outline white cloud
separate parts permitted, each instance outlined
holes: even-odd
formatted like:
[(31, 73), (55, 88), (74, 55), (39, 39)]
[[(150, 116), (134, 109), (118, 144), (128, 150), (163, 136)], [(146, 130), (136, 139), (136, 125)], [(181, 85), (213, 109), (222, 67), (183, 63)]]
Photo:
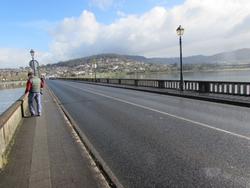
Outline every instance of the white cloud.
[[(4, 48), (0, 48), (0, 67), (16, 68), (17, 67), (25, 65), (25, 63), (24, 62), (28, 60), (26, 59), (29, 59), (29, 51), (27, 51), (28, 53), (24, 53), (24, 50), (20, 49), (14, 49)], [(28, 62), (26, 62), (27, 66), (28, 64)]]
[(98, 35), (100, 35), (100, 29), (101, 25), (97, 22), (93, 13), (87, 11), (83, 11), (83, 12), (79, 18), (66, 18), (61, 22), (63, 23), (59, 24), (52, 34), (54, 39), (54, 40), (51, 46), (52, 52), (54, 54), (62, 59), (69, 58), (76, 55), (77, 54), (81, 53), (81, 50), (84, 50), (86, 52), (87, 49), (82, 49), (82, 46), (86, 46), (86, 47), (94, 45), (97, 41)]
[(103, 10), (105, 10), (109, 8), (113, 5), (114, 1), (115, 0), (91, 0), (91, 5), (97, 6), (99, 8)]
[[(25, 67), (29, 66), (29, 62), (31, 59), (30, 52), (29, 54), (30, 49), (22, 49), (4, 48), (0, 48), (0, 68), (12, 68)], [(53, 63), (57, 61), (50, 53), (46, 52), (36, 51), (35, 54), (35, 58), (40, 64), (40, 65), (44, 64)]]
[[(183, 38), (184, 52), (185, 55), (203, 54), (209, 54), (248, 46), (247, 41), (250, 35), (249, 26), (245, 22), (249, 23), (250, 9), (250, 0), (186, 0), (183, 4), (169, 9), (162, 7), (155, 7), (141, 15), (130, 15), (124, 14), (111, 24), (105, 25), (98, 22), (92, 12), (85, 11), (77, 18), (66, 18), (59, 24), (53, 34), (54, 40), (51, 46), (52, 52), (63, 59), (68, 58), (85, 56), (93, 54), (113, 52), (127, 54), (134, 54), (150, 56), (174, 56), (178, 55), (178, 39), (175, 31), (178, 25), (182, 24), (185, 29), (185, 33)], [(241, 26), (239, 30), (237, 26)]]
[(102, 10), (103, 11), (107, 11), (111, 9), (112, 8), (117, 9), (121, 9), (123, 7), (127, 0), (90, 0), (90, 4), (89, 2), (90, 7), (96, 7)]
[(128, 15), (122, 11), (118, 10), (116, 13), (118, 17), (126, 17)]

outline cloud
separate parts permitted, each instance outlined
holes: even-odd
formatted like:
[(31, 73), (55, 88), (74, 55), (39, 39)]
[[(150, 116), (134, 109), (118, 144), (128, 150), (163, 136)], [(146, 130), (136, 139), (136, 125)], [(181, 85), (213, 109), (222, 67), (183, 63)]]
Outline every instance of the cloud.
[(78, 55), (82, 50), (87, 51), (88, 51), (87, 47), (90, 47), (96, 44), (98, 36), (100, 36), (101, 25), (97, 22), (93, 13), (87, 11), (83, 11), (83, 12), (79, 18), (65, 18), (62, 22), (62, 23), (57, 26), (55, 30), (51, 33), (54, 40), (51, 46), (52, 53), (59, 57), (62, 59), (69, 58), (73, 56)]
[(125, 4), (127, 0), (90, 0), (90, 4), (89, 2), (90, 7), (96, 7), (103, 11), (106, 11), (111, 9), (112, 8), (116, 9), (120, 9), (124, 7), (124, 3)]
[(102, 10), (106, 10), (112, 6), (114, 2), (114, 0), (91, 0), (91, 3), (90, 4), (99, 8)]
[[(106, 25), (98, 22), (95, 17), (94, 13), (85, 10), (79, 17), (71, 18), (65, 18), (56, 28), (53, 33), (54, 40), (51, 46), (52, 52), (63, 59), (86, 56), (93, 54), (115, 52), (113, 53), (132, 54), (150, 56), (174, 56), (178, 55), (178, 39), (175, 31), (178, 25), (182, 24), (185, 29), (185, 33), (183, 37), (184, 55), (207, 54), (244, 47), (248, 45), (246, 41), (250, 35), (249, 24), (241, 24), (249, 21), (250, 3), (248, 0), (191, 0), (187, 0), (182, 4), (169, 9), (160, 6), (155, 7), (141, 15), (134, 15), (124, 14), (112, 23)], [(239, 30), (235, 29), (239, 24), (241, 28)]]
[[(0, 68), (12, 68), (25, 67), (29, 66), (29, 62), (31, 59), (30, 52), (29, 54), (30, 49), (22, 49), (4, 48), (0, 48)], [(46, 52), (36, 51), (35, 53), (35, 57), (41, 65), (44, 64), (53, 63), (57, 61), (51, 53)]]
[(126, 17), (127, 16), (126, 13), (122, 12), (123, 11), (118, 10), (116, 13), (118, 17)]
[[(2, 67), (15, 68), (21, 66), (23, 66), (25, 61), (27, 61), (28, 58), (29, 60), (29, 54), (24, 53), (24, 50), (22, 49), (14, 49), (4, 48), (0, 48), (0, 66)], [(28, 65), (28, 62), (25, 63)], [(28, 50), (27, 52), (29, 52)]]
[(236, 25), (229, 31), (227, 35), (228, 35), (229, 38), (232, 34), (233, 35), (240, 33), (242, 34), (244, 33), (248, 33), (250, 30), (250, 12), (249, 15), (244, 18), (240, 23)]

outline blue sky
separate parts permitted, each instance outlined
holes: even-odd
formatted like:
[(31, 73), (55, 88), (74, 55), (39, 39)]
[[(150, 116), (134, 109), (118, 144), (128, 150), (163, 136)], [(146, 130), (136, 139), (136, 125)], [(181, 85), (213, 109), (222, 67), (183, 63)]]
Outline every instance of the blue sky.
[[(66, 0), (58, 1), (60, 0), (45, 0), (41, 1), (31, 0), (2, 0), (0, 8), (0, 22), (3, 27), (1, 27), (0, 34), (1, 47), (18, 48), (28, 48), (32, 47), (41, 50), (49, 50), (49, 45), (51, 38), (47, 29), (42, 27), (51, 26), (67, 17), (76, 17), (80, 15), (83, 10), (88, 10), (94, 13), (98, 21), (104, 24), (108, 24), (117, 19), (117, 11), (123, 12), (127, 14), (140, 14), (150, 9), (155, 6), (161, 5), (167, 8), (183, 2), (183, 0), (147, 0), (141, 1), (129, 0), (115, 1), (112, 3), (105, 5), (106, 0), (97, 2), (99, 1), (75, 0), (70, 1)], [(104, 7), (100, 6), (104, 3)]]
[(187, 56), (200, 54), (207, 55), (213, 54), (224, 51), (228, 51), (241, 48), (249, 48), (250, 28), (250, 0), (244, 0), (137, 0), (61, 0), (45, 0), (41, 1), (29, 0), (2, 0), (0, 3), (0, 68), (25, 66), (30, 57), (28, 52), (31, 48), (35, 49), (37, 57), (41, 64), (54, 63), (60, 61), (102, 53), (115, 53), (135, 55), (142, 55), (148, 57), (169, 57), (178, 56), (178, 38), (175, 31), (180, 24), (186, 29), (183, 38), (183, 55)]

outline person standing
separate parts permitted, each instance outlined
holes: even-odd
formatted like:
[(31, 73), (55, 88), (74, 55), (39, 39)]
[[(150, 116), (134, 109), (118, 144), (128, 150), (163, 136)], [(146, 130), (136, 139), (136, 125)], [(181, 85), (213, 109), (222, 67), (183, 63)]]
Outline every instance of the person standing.
[(41, 98), (42, 90), (44, 86), (44, 80), (39, 78), (35, 76), (34, 76), (33, 72), (29, 72), (28, 75), (28, 80), (26, 84), (26, 87), (25, 94), (29, 95), (28, 96), (28, 100), (29, 108), (31, 115), (31, 116), (35, 116), (36, 114), (34, 106), (34, 100), (36, 101), (37, 107), (37, 115), (40, 116), (41, 116), (42, 109)]

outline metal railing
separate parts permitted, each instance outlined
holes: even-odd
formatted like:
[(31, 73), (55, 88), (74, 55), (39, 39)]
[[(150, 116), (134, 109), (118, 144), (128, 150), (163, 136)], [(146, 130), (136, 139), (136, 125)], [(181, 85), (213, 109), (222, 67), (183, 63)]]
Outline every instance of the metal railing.
[[(211, 81), (199, 81), (185, 80), (184, 83), (184, 90), (188, 91), (192, 91), (202, 93), (209, 93), (226, 94), (231, 95), (250, 96), (250, 82), (239, 82)], [(55, 78), (58, 79), (75, 80), (100, 83), (113, 84), (132, 86), (141, 87), (147, 87), (165, 89), (171, 89), (180, 90), (180, 81), (178, 80), (162, 80), (140, 79), (114, 79), (102, 78), (98, 79), (86, 78)]]

